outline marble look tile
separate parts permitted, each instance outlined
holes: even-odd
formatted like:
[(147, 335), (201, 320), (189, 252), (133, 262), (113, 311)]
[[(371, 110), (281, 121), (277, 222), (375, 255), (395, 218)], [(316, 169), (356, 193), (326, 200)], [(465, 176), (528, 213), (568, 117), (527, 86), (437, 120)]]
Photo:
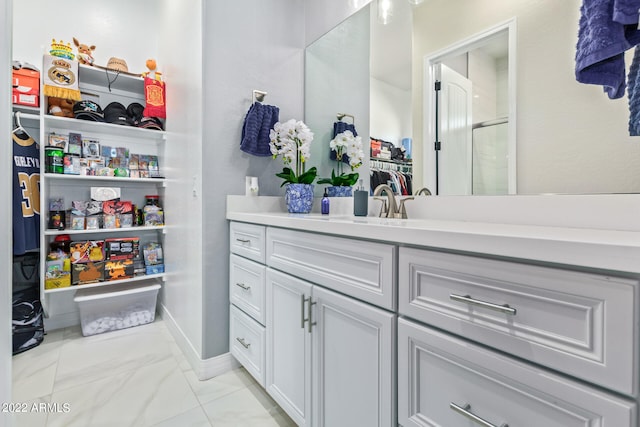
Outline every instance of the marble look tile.
[(203, 407), (212, 425), (218, 427), (242, 427), (246, 426), (257, 427), (295, 427), (295, 425), (277, 406), (274, 402), (259, 385), (254, 385), (226, 395), (203, 405)]
[(63, 427), (110, 426), (127, 427), (150, 426), (174, 417), (198, 406), (198, 401), (180, 370), (175, 359), (166, 360), (140, 367), (134, 370), (113, 375), (106, 378), (68, 389), (53, 393), (52, 400), (58, 402), (71, 402), (71, 411), (67, 414), (56, 414), (48, 418), (47, 427)]
[(121, 373), (138, 369), (159, 362), (168, 360), (175, 361), (171, 344), (164, 336), (158, 325), (149, 324), (87, 337), (77, 337), (75, 332), (66, 332), (64, 344), (61, 351), (54, 387), (55, 392), (79, 385), (88, 383)]
[(200, 381), (192, 370), (187, 371), (184, 374), (201, 404), (204, 404), (213, 400), (217, 399), (230, 393), (236, 392), (256, 383), (244, 368), (239, 368), (210, 379), (204, 381)]
[(45, 396), (39, 398), (20, 402), (28, 404), (28, 412), (24, 413), (15, 413), (13, 419), (13, 427), (45, 427), (47, 419), (48, 413), (39, 409), (41, 403), (45, 404), (50, 402), (51, 396)]
[(195, 408), (152, 426), (153, 427), (210, 427), (212, 426), (202, 408), (199, 406)]
[(12, 379), (13, 383), (12, 396), (13, 402), (21, 402), (39, 397), (50, 395), (53, 390), (55, 376), (63, 342), (63, 330), (48, 332), (43, 341), (40, 345), (17, 355), (13, 356), (12, 361)]

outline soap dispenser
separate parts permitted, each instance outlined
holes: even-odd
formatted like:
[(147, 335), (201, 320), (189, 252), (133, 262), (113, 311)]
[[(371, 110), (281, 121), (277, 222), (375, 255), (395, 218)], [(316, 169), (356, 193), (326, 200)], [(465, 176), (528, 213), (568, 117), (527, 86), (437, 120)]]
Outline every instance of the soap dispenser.
[(368, 192), (364, 188), (362, 179), (359, 180), (358, 188), (354, 192), (354, 216), (367, 216), (368, 212)]
[(321, 212), (324, 216), (329, 214), (330, 206), (330, 200), (327, 193), (327, 189), (325, 186), (323, 197), (321, 201)]

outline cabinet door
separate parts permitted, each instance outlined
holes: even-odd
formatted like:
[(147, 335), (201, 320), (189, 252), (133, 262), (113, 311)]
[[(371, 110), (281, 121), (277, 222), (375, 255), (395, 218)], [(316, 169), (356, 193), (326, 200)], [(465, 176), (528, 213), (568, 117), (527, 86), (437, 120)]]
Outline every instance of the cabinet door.
[(312, 357), (313, 363), (313, 426), (340, 427), (365, 426), (369, 427), (396, 426), (395, 359), (395, 315), (370, 305), (316, 286), (313, 291), (312, 321), (317, 323), (313, 327)]
[(312, 286), (306, 282), (267, 268), (266, 279), (266, 292), (267, 296), (266, 309), (266, 327), (267, 333), (266, 356), (266, 390), (290, 417), (300, 426), (310, 426), (311, 388), (311, 336), (307, 331), (307, 299), (311, 297)]
[(399, 423), (405, 427), (467, 427), (479, 425), (487, 426), (538, 427), (637, 427), (637, 403), (631, 401), (509, 357), (433, 329), (400, 318), (398, 322), (398, 393)]

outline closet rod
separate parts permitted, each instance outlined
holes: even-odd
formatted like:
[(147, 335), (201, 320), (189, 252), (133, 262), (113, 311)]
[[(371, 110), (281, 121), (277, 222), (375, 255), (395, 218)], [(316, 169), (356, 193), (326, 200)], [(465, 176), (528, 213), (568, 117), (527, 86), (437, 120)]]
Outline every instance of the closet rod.
[(13, 117), (15, 117), (17, 121), (24, 119), (30, 120), (34, 120), (38, 121), (40, 120), (40, 116), (36, 114), (24, 113), (17, 111), (19, 112), (14, 112), (12, 113)]

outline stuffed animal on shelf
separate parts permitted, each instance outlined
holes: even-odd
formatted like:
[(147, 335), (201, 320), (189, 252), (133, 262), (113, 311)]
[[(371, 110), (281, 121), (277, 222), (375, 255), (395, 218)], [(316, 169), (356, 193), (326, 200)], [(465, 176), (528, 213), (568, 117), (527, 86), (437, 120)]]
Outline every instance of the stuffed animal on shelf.
[(74, 36), (73, 41), (78, 50), (77, 57), (78, 61), (82, 64), (93, 65), (94, 61), (92, 54), (96, 47), (94, 44), (90, 46), (85, 44), (80, 43)]
[(53, 97), (48, 97), (48, 114), (56, 116), (73, 118), (74, 116), (73, 111), (74, 101), (68, 99)]
[(161, 77), (162, 73), (158, 71), (157, 70), (157, 64), (155, 60), (156, 59), (147, 59), (146, 63), (146, 67), (147, 67), (149, 71), (142, 73), (143, 78), (144, 77), (148, 77), (157, 81), (162, 81)]

